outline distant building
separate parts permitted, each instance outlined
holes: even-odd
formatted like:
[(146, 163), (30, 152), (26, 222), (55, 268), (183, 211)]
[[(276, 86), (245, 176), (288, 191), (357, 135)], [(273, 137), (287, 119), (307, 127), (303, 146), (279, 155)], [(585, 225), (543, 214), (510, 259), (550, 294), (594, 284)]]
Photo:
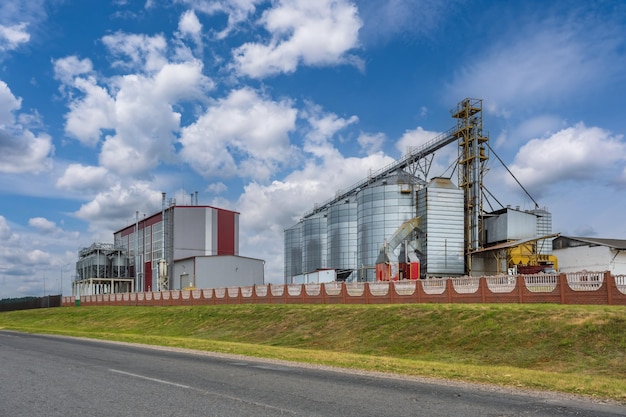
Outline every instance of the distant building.
[(115, 232), (113, 245), (95, 244), (80, 251), (77, 266), (77, 277), (73, 285), (73, 294), (78, 295), (135, 291), (144, 292), (193, 288), (215, 288), (233, 286), (259, 285), (264, 283), (264, 260), (239, 256), (239, 213), (214, 207), (196, 205), (178, 206), (171, 202), (167, 207), (164, 199), (163, 210), (140, 219), (137, 212), (135, 223)]
[(596, 272), (605, 271), (609, 271), (614, 275), (626, 274), (626, 240), (596, 238), (588, 237), (581, 237), (561, 236), (554, 239), (552, 243), (553, 253), (559, 258), (559, 268), (560, 272), (578, 272), (583, 270)]

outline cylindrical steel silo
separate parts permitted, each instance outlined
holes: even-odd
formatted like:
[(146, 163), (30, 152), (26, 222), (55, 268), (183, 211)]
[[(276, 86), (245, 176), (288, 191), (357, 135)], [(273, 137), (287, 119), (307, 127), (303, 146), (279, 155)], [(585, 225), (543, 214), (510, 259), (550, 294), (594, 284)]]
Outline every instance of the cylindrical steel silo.
[(359, 281), (375, 281), (375, 266), (381, 247), (398, 229), (406, 221), (415, 217), (415, 206), (413, 188), (414, 178), (407, 174), (401, 174), (387, 177), (358, 191), (357, 196), (357, 264)]
[(327, 236), (328, 248), (328, 267), (334, 269), (338, 270), (338, 274), (342, 274), (341, 278), (346, 278), (350, 279), (354, 278), (354, 273), (350, 274), (348, 270), (355, 270), (357, 266), (357, 206), (356, 197), (353, 195), (334, 204), (328, 208), (327, 226), (328, 226)]
[(284, 231), (284, 257), (285, 255), (284, 264), (284, 275), (285, 283), (291, 283), (293, 276), (303, 274), (302, 265), (302, 227), (303, 223), (300, 222)]
[(327, 212), (324, 211), (302, 220), (302, 273), (313, 272), (321, 268), (327, 268)]

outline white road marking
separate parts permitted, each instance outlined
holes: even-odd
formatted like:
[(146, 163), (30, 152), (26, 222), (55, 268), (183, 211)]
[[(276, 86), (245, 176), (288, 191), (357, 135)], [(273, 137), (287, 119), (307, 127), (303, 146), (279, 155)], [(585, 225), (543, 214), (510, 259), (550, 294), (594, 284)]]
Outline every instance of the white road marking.
[(127, 372), (110, 368), (108, 371), (128, 376), (151, 381), (164, 384), (197, 391), (205, 395), (210, 395), (223, 398), (230, 400), (248, 404), (255, 406), (278, 411), (282, 414), (290, 414), (295, 415), (296, 413), (290, 410), (255, 401), (253, 401), (242, 398), (209, 391), (203, 390), (186, 385), (141, 375)]
[(109, 371), (129, 376), (133, 377), (147, 380), (160, 383), (174, 386), (187, 389), (192, 389), (192, 387), (188, 386), (189, 385), (180, 384), (168, 381), (150, 377), (145, 376), (131, 373), (119, 370), (113, 369), (109, 369)]

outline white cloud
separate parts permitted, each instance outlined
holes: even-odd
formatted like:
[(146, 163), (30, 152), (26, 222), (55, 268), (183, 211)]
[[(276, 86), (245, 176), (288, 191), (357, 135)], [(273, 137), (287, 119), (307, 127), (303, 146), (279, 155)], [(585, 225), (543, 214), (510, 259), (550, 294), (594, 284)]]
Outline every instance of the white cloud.
[(41, 232), (46, 234), (53, 233), (57, 232), (59, 230), (54, 222), (51, 221), (42, 217), (37, 217), (29, 219), (29, 225), (34, 228)]
[(16, 49), (22, 44), (27, 43), (30, 39), (30, 34), (26, 31), (27, 23), (23, 22), (18, 24), (10, 26), (0, 25), (0, 51), (7, 51)]
[(184, 4), (198, 12), (210, 15), (214, 15), (218, 13), (224, 13), (228, 15), (227, 27), (217, 33), (217, 38), (222, 39), (229, 35), (234, 28), (239, 24), (245, 21), (249, 16), (254, 14), (257, 5), (268, 2), (265, 0), (178, 0)]
[(357, 123), (359, 119), (354, 115), (346, 119), (339, 116), (333, 113), (327, 113), (319, 106), (309, 102), (307, 106), (301, 113), (301, 117), (307, 121), (310, 127), (306, 133), (303, 148), (304, 151), (318, 158), (323, 158), (335, 155), (337, 151), (332, 142), (332, 139), (336, 133), (350, 125)]
[(189, 10), (181, 15), (179, 22), (179, 31), (184, 34), (189, 35), (193, 38), (197, 38), (201, 34), (202, 30), (202, 26), (196, 15), (193, 10)]
[(193, 124), (182, 129), (180, 141), (183, 147), (180, 153), (182, 158), (194, 168), (197, 172), (206, 177), (230, 177), (235, 175), (250, 176), (266, 179), (276, 170), (276, 164), (283, 163), (289, 160), (291, 149), (289, 141), (289, 132), (294, 131), (297, 112), (287, 100), (276, 102), (261, 96), (249, 87), (232, 91), (226, 98), (217, 101)]
[(135, 212), (139, 211), (140, 216), (153, 213), (161, 207), (162, 195), (160, 191), (153, 190), (147, 182), (135, 182), (123, 185), (119, 183), (97, 194), (93, 200), (82, 205), (79, 210), (73, 213), (75, 217), (89, 222), (91, 231), (97, 231), (99, 240), (110, 241), (112, 237), (112, 233), (135, 220)]
[[(4, 217), (0, 214), (0, 273), (5, 278), (0, 285), (0, 293), (6, 293), (8, 288), (13, 296), (30, 296), (43, 294), (45, 284), (47, 293), (57, 293), (61, 286), (60, 277), (64, 265), (66, 270), (76, 260), (77, 243), (80, 239), (80, 233), (63, 230), (50, 220), (40, 217), (29, 219), (29, 227), (19, 231), (14, 230), (20, 226), (10, 225)], [(66, 279), (63, 283), (65, 295), (69, 292), (70, 280)]]
[(84, 79), (78, 77), (74, 82), (73, 86), (83, 94), (82, 98), (78, 98), (69, 105), (70, 111), (66, 116), (66, 121), (65, 130), (68, 135), (74, 137), (85, 145), (94, 146), (100, 142), (101, 133), (105, 129), (112, 129), (115, 125), (115, 102), (106, 89), (97, 85), (93, 78)]
[(357, 8), (346, 0), (320, 0), (313, 2), (306, 0), (280, 0), (275, 6), (264, 12), (260, 22), (271, 35), (271, 39), (265, 44), (248, 42), (234, 50), (235, 67), (239, 73), (255, 78), (261, 78), (280, 73), (293, 73), (300, 64), (311, 66), (323, 66), (357, 62), (356, 58), (348, 56), (348, 52), (358, 46), (358, 32), (362, 24), (358, 16)]
[(61, 81), (65, 84), (71, 84), (74, 78), (81, 75), (92, 73), (94, 67), (90, 59), (80, 59), (74, 55), (54, 60), (53, 63), (55, 78)]
[(115, 34), (105, 36), (101, 39), (105, 45), (113, 56), (119, 56), (120, 58), (113, 62), (113, 66), (126, 69), (142, 70), (148, 72), (152, 72), (159, 71), (167, 62), (166, 56), (167, 50), (167, 40), (161, 35), (150, 36), (146, 35), (127, 34), (122, 32), (116, 32)]
[[(21, 108), (21, 99), (15, 97), (5, 82), (0, 80), (0, 172), (9, 173), (37, 173), (51, 169), (51, 157), (54, 152), (51, 137), (44, 133), (37, 135), (24, 126), (16, 122), (14, 113)], [(29, 120), (28, 116), (24, 120)]]
[(129, 74), (102, 81), (108, 83), (108, 89), (99, 85), (92, 75), (82, 76), (89, 69), (84, 60), (68, 59), (57, 61), (58, 78), (66, 83), (65, 88), (73, 88), (69, 105), (70, 110), (66, 116), (66, 133), (91, 146), (98, 144), (104, 131), (109, 130), (114, 132), (105, 137), (100, 152), (100, 164), (115, 174), (143, 176), (161, 161), (171, 162), (175, 159), (174, 144), (176, 138), (175, 134), (179, 131), (181, 114), (173, 109), (176, 103), (187, 100), (202, 100), (204, 92), (212, 88), (214, 83), (202, 74), (202, 62), (195, 60), (178, 63), (165, 63), (156, 71), (149, 74)]
[[(615, 136), (603, 129), (596, 127), (586, 127), (582, 122), (573, 126), (563, 129), (544, 139), (532, 139), (520, 149), (513, 163), (509, 168), (524, 187), (531, 191), (531, 195), (542, 196), (556, 184), (573, 181), (596, 181), (602, 178), (615, 177), (617, 173), (611, 174), (612, 170), (622, 171), (626, 158), (626, 146), (621, 135)], [(512, 184), (512, 179), (508, 179), (508, 183)]]
[(371, 154), (376, 153), (380, 151), (386, 139), (386, 135), (383, 133), (372, 134), (362, 133), (357, 140), (361, 147), (367, 154)]
[(79, 164), (70, 164), (66, 169), (63, 175), (57, 180), (56, 185), (59, 188), (70, 190), (77, 190), (81, 191), (90, 190), (99, 190), (109, 185), (108, 171), (104, 167), (86, 166)]
[(225, 184), (221, 182), (217, 182), (217, 183), (210, 184), (206, 187), (205, 191), (215, 194), (220, 194), (226, 191), (228, 188)]

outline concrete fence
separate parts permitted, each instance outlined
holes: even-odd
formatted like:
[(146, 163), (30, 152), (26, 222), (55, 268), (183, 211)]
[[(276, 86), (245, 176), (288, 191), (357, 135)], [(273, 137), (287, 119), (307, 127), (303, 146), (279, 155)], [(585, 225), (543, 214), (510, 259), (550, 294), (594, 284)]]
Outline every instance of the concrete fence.
[(117, 293), (82, 296), (78, 300), (71, 296), (63, 296), (63, 306), (165, 306), (188, 305), (255, 304), (384, 304), (407, 303), (538, 303), (616, 305), (626, 305), (626, 275), (613, 276), (608, 272), (581, 272), (568, 274), (545, 274), (531, 275), (446, 278), (436, 278), (413, 281), (355, 283), (336, 282), (319, 284), (272, 284), (252, 286), (139, 293)]

